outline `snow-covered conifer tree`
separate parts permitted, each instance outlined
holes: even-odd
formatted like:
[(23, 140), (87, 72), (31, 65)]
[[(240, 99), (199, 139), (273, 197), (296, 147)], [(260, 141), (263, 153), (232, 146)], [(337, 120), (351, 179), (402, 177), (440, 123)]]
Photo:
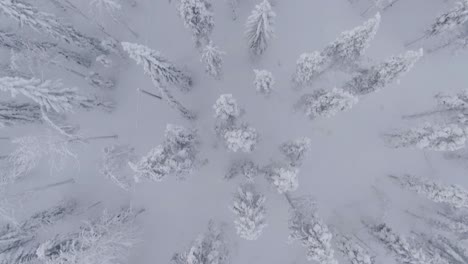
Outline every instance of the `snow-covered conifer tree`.
[(213, 107), (215, 113), (216, 123), (215, 127), (215, 131), (219, 137), (223, 137), (226, 132), (231, 130), (238, 124), (238, 118), (242, 115), (242, 110), (239, 106), (235, 98), (230, 94), (222, 94), (216, 101)]
[(273, 11), (271, 6), (269, 0), (263, 0), (260, 4), (256, 5), (250, 16), (248, 18), (246, 24), (246, 33), (248, 44), (250, 51), (253, 55), (260, 55), (264, 53), (268, 46), (271, 38), (274, 37), (274, 22), (276, 14)]
[(432, 258), (430, 263), (439, 264), (437, 263), (446, 264), (461, 264), (465, 263), (468, 259), (468, 252), (460, 241), (453, 241), (447, 237), (439, 234), (437, 235), (431, 236), (427, 234), (417, 233), (416, 235), (416, 239), (423, 241), (422, 245), (430, 258)]
[(370, 231), (373, 236), (379, 241), (384, 244), (385, 247), (395, 255), (398, 261), (403, 264), (409, 263), (412, 264), (424, 264), (431, 263), (426, 254), (422, 250), (421, 248), (416, 248), (408, 243), (406, 239), (398, 234), (386, 224), (374, 225), (370, 227)]
[(375, 258), (369, 251), (359, 244), (360, 243), (348, 235), (335, 235), (338, 244), (337, 249), (344, 257), (348, 259), (351, 264), (372, 264), (376, 263)]
[(253, 182), (256, 176), (260, 174), (261, 172), (260, 168), (252, 161), (248, 159), (242, 159), (233, 162), (225, 176), (225, 179), (231, 179), (237, 176), (238, 175), (244, 176), (246, 178), (247, 182)]
[(180, 111), (183, 116), (188, 119), (194, 119), (195, 117), (193, 113), (187, 109), (179, 102), (174, 98), (166, 86), (168, 84), (173, 84), (183, 91), (188, 91), (193, 82), (189, 76), (170, 62), (159, 53), (145, 46), (137, 44), (125, 42), (122, 42), (123, 49), (129, 54), (130, 58), (134, 59), (138, 64), (142, 64), (144, 69), (145, 74), (150, 76), (154, 85), (158, 88), (162, 98), (168, 102), (170, 106)]
[(30, 103), (18, 103), (14, 101), (0, 101), (0, 127), (11, 126), (22, 124), (42, 123), (43, 119), (41, 113), (40, 108), (38, 105)]
[(395, 56), (383, 62), (368, 69), (362, 71), (345, 84), (345, 88), (352, 93), (356, 95), (363, 95), (377, 91), (385, 87), (394, 81), (398, 80), (403, 75), (408, 72), (423, 55), (423, 50), (421, 49), (417, 51), (408, 51), (401, 55)]
[(192, 173), (196, 167), (200, 165), (200, 161), (198, 158), (199, 146), (199, 142), (196, 130), (184, 128), (184, 127), (168, 124), (166, 128), (164, 143), (154, 148), (145, 156), (135, 163), (129, 161), (129, 164), (135, 174), (135, 181), (138, 182), (147, 179), (158, 182), (170, 175), (174, 175), (181, 179), (186, 175)]
[(453, 30), (463, 25), (468, 19), (468, 0), (459, 0), (454, 8), (444, 13), (437, 17), (435, 21), (429, 28), (426, 32), (426, 37), (436, 36), (444, 32)]
[(309, 199), (293, 199), (288, 198), (292, 206), (291, 211), (292, 215), (289, 221), (289, 242), (299, 241), (307, 250), (307, 260), (312, 261), (316, 261), (321, 264), (336, 264), (338, 263), (334, 256), (334, 251), (331, 242), (333, 236), (327, 226), (318, 216), (315, 203)]
[(133, 178), (129, 177), (129, 168), (128, 163), (135, 161), (136, 156), (134, 152), (134, 148), (127, 145), (112, 145), (103, 149), (104, 155), (100, 171), (105, 177), (109, 179), (114, 183), (121, 188), (125, 190), (129, 190), (133, 186), (134, 182)]
[(300, 88), (304, 86), (311, 85), (314, 79), (321, 75), (327, 68), (328, 59), (319, 52), (316, 51), (312, 53), (302, 53), (296, 63), (296, 67), (295, 72), (292, 78), (292, 80), (296, 88)]
[(396, 133), (385, 135), (385, 138), (389, 145), (396, 148), (411, 147), (436, 151), (453, 151), (461, 149), (465, 147), (465, 144), (468, 138), (468, 129), (456, 124), (451, 124), (442, 126), (440, 125), (433, 125), (429, 123), (423, 124), (423, 126)]
[(302, 112), (311, 119), (320, 118), (328, 118), (333, 116), (341, 112), (346, 111), (353, 107), (358, 101), (358, 97), (354, 95), (345, 90), (335, 88), (330, 91), (328, 91), (321, 89), (316, 90), (312, 93), (304, 94), (298, 101), (295, 106), (295, 109)]
[(255, 147), (259, 140), (259, 135), (255, 128), (245, 125), (240, 126), (227, 131), (224, 135), (225, 142), (228, 149), (234, 152), (240, 151), (245, 152), (252, 152), (255, 148)]
[(266, 210), (264, 204), (266, 200), (265, 196), (259, 193), (258, 192), (253, 184), (244, 184), (239, 187), (235, 196), (231, 210), (235, 213), (237, 217), (234, 222), (238, 235), (247, 240), (256, 240), (261, 234), (266, 226), (267, 226), (265, 218)]
[(297, 139), (288, 141), (281, 144), (279, 148), (281, 153), (286, 157), (289, 163), (293, 166), (297, 166), (301, 165), (302, 161), (304, 160), (305, 156), (307, 153), (311, 148), (311, 140), (307, 137), (302, 137)]
[(457, 185), (444, 185), (430, 180), (425, 178), (412, 175), (406, 174), (401, 176), (397, 176), (391, 175), (390, 178), (395, 180), (398, 184), (404, 188), (415, 192), (437, 203), (444, 203), (449, 205), (455, 208), (468, 208), (468, 191), (462, 187)]
[(212, 77), (217, 80), (221, 79), (223, 74), (223, 61), (222, 56), (226, 53), (222, 51), (210, 41), (204, 48), (202, 51), (201, 60), (205, 65), (205, 72)]
[(112, 214), (106, 211), (97, 219), (86, 222), (81, 228), (79, 232), (59, 235), (53, 239), (47, 240), (38, 247), (36, 253), (40, 261), (50, 264), (75, 263), (100, 264), (105, 263), (123, 263), (128, 257), (130, 249), (138, 242), (137, 237), (137, 229), (134, 223), (135, 217), (143, 211), (141, 210), (136, 210), (130, 207), (125, 207), (117, 212)]
[(208, 230), (202, 234), (199, 235), (197, 239), (193, 242), (188, 250), (184, 252), (180, 253), (176, 253), (172, 258), (172, 264), (227, 264), (229, 256), (229, 250), (226, 241), (224, 237), (224, 233), (221, 227), (210, 221), (208, 225)]
[(0, 11), (9, 17), (17, 21), (21, 25), (27, 25), (36, 31), (45, 33), (56, 39), (65, 41), (67, 43), (75, 45), (82, 48), (90, 48), (99, 53), (106, 53), (99, 40), (84, 35), (71, 26), (63, 24), (52, 14), (43, 12), (26, 2), (21, 0), (5, 0), (0, 2)]
[(359, 26), (349, 31), (344, 32), (333, 42), (326, 46), (322, 54), (324, 56), (330, 61), (329, 67), (340, 66), (353, 66), (361, 57), (370, 44), (370, 42), (375, 36), (379, 27), (380, 21), (380, 15), (378, 12), (374, 17), (365, 22), (362, 26)]
[(192, 31), (193, 38), (197, 47), (208, 44), (210, 39), (211, 34), (214, 28), (214, 21), (212, 9), (212, 5), (209, 0), (177, 0), (180, 2), (178, 8), (179, 14), (183, 21), (185, 27)]
[(295, 191), (299, 185), (298, 180), (298, 176), (299, 170), (296, 168), (288, 165), (284, 166), (280, 164), (273, 164), (268, 166), (264, 169), (267, 180), (271, 182), (275, 187), (280, 194), (291, 192)]
[(273, 90), (273, 86), (275, 83), (275, 81), (272, 73), (266, 70), (254, 70), (255, 76), (254, 84), (257, 92), (266, 96), (270, 95)]

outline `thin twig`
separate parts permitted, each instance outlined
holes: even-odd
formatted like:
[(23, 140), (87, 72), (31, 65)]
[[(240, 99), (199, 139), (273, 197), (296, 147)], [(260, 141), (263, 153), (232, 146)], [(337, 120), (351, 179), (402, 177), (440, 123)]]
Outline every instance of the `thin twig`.
[(162, 100), (162, 97), (153, 93), (147, 91), (143, 89), (136, 89), (139, 91), (150, 96), (157, 98), (161, 100)]

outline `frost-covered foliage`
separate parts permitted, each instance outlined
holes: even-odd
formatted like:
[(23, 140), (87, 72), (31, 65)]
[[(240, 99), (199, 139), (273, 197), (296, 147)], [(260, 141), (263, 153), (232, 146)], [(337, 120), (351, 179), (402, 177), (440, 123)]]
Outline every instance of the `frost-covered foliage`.
[(112, 145), (103, 149), (103, 153), (104, 155), (100, 171), (105, 177), (109, 179), (119, 187), (125, 190), (129, 190), (134, 184), (134, 179), (130, 177), (128, 162), (135, 161), (136, 156), (134, 152), (134, 148), (127, 145)]
[(202, 51), (201, 60), (204, 63), (205, 67), (205, 72), (209, 75), (213, 77), (214, 79), (219, 80), (222, 78), (223, 74), (223, 61), (222, 56), (226, 53), (222, 51), (210, 41), (208, 45), (206, 45)]
[(311, 148), (311, 142), (310, 138), (306, 137), (302, 137), (297, 139), (288, 141), (281, 144), (279, 148), (281, 153), (286, 157), (288, 161), (292, 166), (296, 166), (301, 165), (307, 153)]
[(417, 51), (408, 51), (401, 55), (395, 56), (379, 64), (362, 71), (348, 82), (345, 84), (345, 88), (355, 95), (365, 95), (382, 89), (393, 82), (397, 80), (411, 69), (415, 64), (423, 55), (423, 50), (421, 49)]
[(232, 94), (222, 94), (217, 100), (215, 104), (214, 103), (213, 108), (215, 111), (215, 117), (218, 119), (228, 121), (235, 121), (241, 114), (241, 110)]
[(451, 233), (458, 237), (462, 239), (468, 239), (468, 215), (465, 213), (455, 208), (452, 212), (437, 212), (437, 218), (433, 217), (419, 216), (417, 217), (421, 218), (432, 227)]
[(146, 179), (159, 182), (170, 175), (174, 175), (181, 179), (186, 175), (191, 174), (200, 164), (200, 160), (198, 159), (199, 147), (199, 141), (196, 130), (184, 128), (184, 127), (168, 124), (166, 128), (164, 142), (160, 145), (154, 148), (145, 156), (135, 163), (129, 162), (130, 166), (134, 172), (135, 181), (139, 182)]
[(468, 138), (468, 129), (456, 124), (451, 124), (443, 126), (439, 125), (434, 125), (427, 123), (422, 126), (393, 134), (387, 134), (386, 139), (390, 145), (396, 148), (411, 147), (436, 151), (453, 151), (461, 149), (465, 147), (465, 144)]
[(254, 181), (256, 176), (260, 174), (261, 172), (260, 168), (252, 161), (247, 159), (243, 159), (241, 160), (235, 161), (231, 164), (229, 169), (225, 176), (225, 179), (231, 179), (237, 176), (238, 175), (244, 176), (248, 182), (252, 182)]
[(26, 79), (18, 77), (2, 77), (0, 80), (0, 91), (10, 92), (13, 97), (19, 94), (21, 94), (32, 100), (42, 108), (47, 111), (54, 111), (60, 113), (72, 111), (73, 107), (87, 101), (87, 98), (79, 94), (76, 88), (64, 88), (62, 82), (59, 80), (54, 81), (50, 80), (42, 80), (34, 78), (30, 79)]
[(246, 24), (246, 35), (250, 52), (254, 55), (260, 55), (264, 53), (268, 46), (271, 38), (274, 37), (274, 23), (276, 15), (273, 11), (271, 6), (269, 0), (263, 0), (260, 4), (256, 5), (250, 16), (248, 18)]
[(275, 164), (268, 166), (265, 170), (265, 175), (267, 178), (275, 187), (280, 194), (291, 192), (295, 191), (299, 186), (298, 177), (299, 169), (288, 165), (285, 166), (280, 164)]
[(310, 85), (314, 79), (320, 75), (326, 70), (327, 66), (327, 58), (319, 52), (316, 51), (312, 53), (302, 53), (296, 63), (296, 67), (295, 72), (292, 78), (292, 80), (296, 88), (301, 88), (299, 87)]
[(447, 12), (442, 14), (436, 18), (436, 20), (430, 27), (426, 32), (426, 36), (435, 36), (440, 34), (444, 32), (453, 30), (463, 25), (468, 19), (468, 0), (462, 0), (457, 2), (455, 7)]
[(0, 101), (0, 127), (9, 127), (22, 124), (27, 124), (42, 123), (42, 117), (40, 109), (38, 105), (30, 103), (18, 103), (14, 101)]
[(365, 22), (364, 24), (353, 29), (352, 30), (343, 32), (335, 41), (326, 46), (322, 54), (324, 56), (329, 60), (332, 66), (339, 64), (345, 66), (354, 65), (361, 57), (370, 44), (370, 42), (375, 36), (379, 27), (381, 17), (378, 12), (374, 17)]
[(123, 49), (129, 54), (130, 58), (134, 59), (138, 64), (142, 64), (145, 74), (151, 77), (153, 84), (158, 88), (162, 98), (173, 108), (177, 110), (186, 118), (192, 120), (196, 117), (192, 112), (185, 108), (181, 103), (176, 100), (167, 88), (166, 85), (171, 84), (175, 85), (182, 91), (189, 91), (192, 84), (192, 79), (188, 75), (166, 59), (167, 58), (162, 57), (160, 53), (142, 45), (126, 42), (122, 42)]
[(398, 234), (393, 230), (386, 224), (382, 224), (376, 225), (370, 227), (371, 234), (382, 243), (383, 243), (385, 247), (395, 255), (398, 261), (403, 264), (425, 264), (430, 263), (430, 261), (422, 249), (413, 247), (408, 243), (406, 239)]
[(266, 96), (270, 95), (273, 90), (273, 87), (275, 83), (275, 81), (272, 73), (266, 70), (254, 70), (255, 76), (254, 84), (257, 92)]
[(406, 189), (411, 190), (437, 203), (444, 203), (449, 205), (455, 208), (468, 208), (468, 191), (462, 187), (457, 185), (444, 185), (430, 180), (425, 178), (407, 174), (400, 176), (391, 176), (399, 185)]
[(255, 128), (245, 125), (227, 131), (224, 135), (225, 142), (228, 149), (234, 152), (240, 151), (245, 152), (252, 152), (255, 148), (255, 147), (259, 140), (259, 135)]
[(264, 228), (267, 226), (265, 216), (266, 212), (265, 205), (266, 197), (258, 192), (253, 184), (244, 184), (239, 187), (234, 197), (233, 205), (231, 206), (231, 210), (235, 213), (237, 218), (234, 221), (237, 232), (239, 236), (247, 240), (256, 240), (262, 233)]
[[(460, 241), (453, 241), (445, 236), (439, 235), (435, 235), (431, 236), (427, 234), (417, 233), (415, 238), (421, 241), (425, 241), (422, 245), (427, 253), (428, 256), (432, 258), (431, 260), (431, 264), (464, 264), (468, 258), (468, 252)], [(441, 262), (435, 262), (434, 260), (439, 261)]]
[(212, 5), (209, 0), (177, 0), (180, 2), (178, 8), (179, 14), (183, 21), (185, 27), (191, 30), (193, 38), (197, 47), (208, 44), (209, 43), (211, 34), (214, 28), (214, 21), (212, 9)]
[(101, 12), (105, 11), (111, 14), (113, 14), (121, 10), (122, 10), (122, 4), (117, 0), (90, 0), (89, 4), (92, 8), (97, 10)]
[(352, 264), (372, 264), (376, 263), (375, 258), (368, 250), (361, 246), (359, 242), (351, 237), (346, 235), (338, 235), (334, 237), (336, 237), (338, 246), (337, 247), (338, 251), (342, 253), (349, 261)]
[(183, 91), (189, 91), (192, 84), (191, 77), (172, 63), (158, 52), (140, 44), (126, 42), (122, 42), (123, 49), (128, 53), (129, 57), (136, 61), (137, 64), (141, 64), (143, 66), (145, 73), (151, 77), (156, 86), (159, 86), (169, 84), (173, 84)]
[(0, 2), (0, 9), (2, 13), (15, 20), (21, 25), (26, 25), (36, 31), (48, 34), (54, 38), (79, 47), (84, 48), (92, 49), (96, 52), (101, 53), (107, 53), (100, 44), (99, 40), (86, 36), (78, 31), (73, 27), (62, 23), (52, 14), (43, 12), (26, 2), (21, 0), (5, 0)]
[(137, 237), (138, 231), (134, 223), (136, 216), (142, 212), (141, 210), (135, 210), (130, 207), (124, 207), (119, 211), (112, 214), (105, 210), (100, 218), (86, 222), (81, 228), (79, 232), (59, 235), (53, 239), (46, 241), (39, 246), (36, 252), (40, 260), (48, 264), (105, 264), (122, 263), (126, 261), (130, 250), (138, 241)]
[(52, 225), (74, 212), (77, 206), (76, 202), (72, 200), (62, 202), (57, 205), (42, 211), (35, 213), (25, 220), (16, 225), (7, 224), (0, 229), (0, 261), (2, 260), (2, 256), (8, 254), (13, 254), (7, 257), (12, 257), (12, 255), (20, 255), (21, 251), (25, 248), (27, 244), (31, 244), (37, 235), (38, 231), (42, 228)]
[(210, 221), (208, 225), (208, 230), (202, 234), (199, 235), (197, 239), (193, 242), (188, 250), (184, 252), (180, 253), (176, 253), (172, 258), (172, 263), (175, 264), (228, 264), (229, 252), (222, 228)]
[(346, 111), (350, 109), (358, 102), (358, 97), (345, 90), (335, 88), (330, 91), (322, 89), (315, 90), (313, 93), (304, 94), (298, 101), (295, 106), (296, 110), (303, 112), (308, 117), (311, 119), (320, 118), (328, 118), (332, 117), (340, 112)]
[(437, 94), (435, 97), (437, 101), (438, 104), (442, 107), (446, 109), (453, 110), (463, 110), (468, 109), (468, 90), (464, 90), (456, 94), (452, 95), (441, 93)]
[(289, 242), (299, 241), (307, 250), (307, 260), (312, 261), (316, 261), (321, 264), (336, 264), (338, 263), (334, 256), (334, 252), (331, 241), (333, 236), (327, 226), (318, 216), (315, 203), (309, 199), (297, 199), (293, 200), (290, 199), (292, 215), (289, 221)]

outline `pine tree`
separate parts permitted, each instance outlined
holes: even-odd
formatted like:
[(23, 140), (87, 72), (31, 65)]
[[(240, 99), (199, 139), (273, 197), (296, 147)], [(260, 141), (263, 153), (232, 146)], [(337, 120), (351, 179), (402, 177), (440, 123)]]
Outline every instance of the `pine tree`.
[(168, 102), (170, 106), (178, 110), (186, 118), (190, 120), (195, 118), (195, 115), (174, 98), (167, 88), (166, 84), (173, 84), (183, 91), (188, 91), (192, 83), (191, 78), (158, 53), (142, 45), (126, 42), (122, 42), (123, 49), (129, 54), (130, 58), (134, 59), (138, 64), (142, 64), (144, 69), (145, 74), (150, 76), (154, 85), (158, 88), (162, 98)]
[(455, 124), (451, 124), (442, 126), (440, 125), (433, 125), (429, 123), (423, 124), (423, 126), (396, 133), (385, 135), (385, 139), (390, 146), (397, 148), (406, 148), (410, 147), (438, 151), (453, 151), (461, 149), (465, 147), (465, 144), (468, 138), (468, 129)]
[(248, 44), (250, 51), (253, 55), (262, 55), (265, 51), (269, 45), (269, 41), (274, 35), (274, 21), (276, 14), (272, 10), (272, 8), (268, 0), (263, 0), (260, 4), (256, 5), (254, 10), (253, 10), (246, 23), (246, 33)]
[(196, 130), (189, 129), (179, 126), (168, 124), (166, 127), (164, 143), (154, 148), (145, 156), (140, 159), (137, 163), (129, 162), (129, 164), (135, 174), (135, 181), (139, 182), (146, 179), (159, 182), (170, 175), (174, 175), (181, 179), (183, 179), (185, 175), (191, 174), (195, 169), (201, 163), (197, 156), (199, 151), (199, 142)]
[(462, 187), (457, 185), (445, 185), (432, 181), (428, 179), (412, 175), (406, 174), (401, 176), (397, 176), (391, 175), (391, 179), (395, 180), (400, 186), (404, 188), (415, 192), (437, 203), (444, 203), (458, 209), (463, 208), (468, 208), (468, 191)]
[(327, 67), (327, 58), (317, 51), (312, 53), (302, 53), (296, 63), (296, 67), (295, 72), (292, 78), (295, 88), (302, 88), (300, 87), (311, 85), (313, 81), (325, 71)]
[(236, 220), (234, 221), (237, 232), (239, 236), (247, 240), (256, 240), (262, 233), (264, 228), (267, 226), (265, 218), (266, 210), (264, 204), (266, 200), (265, 196), (259, 193), (252, 184), (244, 184), (239, 187), (235, 196), (231, 209), (237, 216)]
[(252, 152), (255, 148), (255, 147), (259, 140), (259, 135), (255, 128), (251, 127), (247, 125), (243, 125), (232, 129), (228, 131), (224, 134), (224, 137), (227, 148), (231, 151), (235, 152), (239, 151), (246, 152)]
[(132, 187), (134, 183), (134, 179), (130, 177), (129, 171), (130, 167), (128, 165), (129, 162), (135, 162), (136, 156), (134, 152), (134, 148), (127, 145), (111, 145), (111, 146), (104, 148), (103, 151), (104, 156), (101, 165), (100, 172), (108, 179), (109, 179), (119, 187), (127, 191)]
[(295, 109), (304, 113), (308, 117), (312, 120), (313, 119), (322, 117), (323, 118), (328, 118), (332, 117), (340, 112), (346, 111), (353, 107), (358, 101), (357, 97), (345, 90), (335, 88), (330, 91), (328, 91), (321, 89), (316, 90), (312, 93), (304, 94), (298, 101), (295, 106)]
[(290, 242), (298, 241), (307, 249), (307, 260), (311, 261), (315, 261), (321, 264), (337, 264), (331, 242), (333, 236), (324, 222), (318, 216), (315, 203), (309, 199), (298, 199), (292, 200), (288, 198), (292, 206), (291, 211), (292, 211), (292, 215), (289, 221), (289, 228), (290, 232), (289, 237)]
[(351, 264), (372, 264), (376, 263), (375, 256), (372, 255), (364, 248), (354, 239), (349, 236), (345, 235), (335, 235), (338, 245), (337, 249), (343, 254), (343, 256), (347, 258)]
[(365, 22), (362, 26), (359, 26), (349, 31), (345, 31), (333, 42), (326, 46), (322, 54), (329, 61), (330, 67), (341, 66), (353, 66), (361, 57), (370, 44), (370, 42), (375, 36), (379, 27), (381, 15), (378, 12), (374, 17)]
[(468, 0), (461, 0), (457, 2), (455, 7), (447, 12), (437, 17), (436, 20), (429, 28), (426, 32), (427, 37), (431, 36), (435, 36), (439, 35), (444, 32), (453, 30), (458, 27), (462, 26), (468, 19)]
[(82, 48), (90, 48), (98, 53), (108, 53), (100, 44), (99, 40), (84, 35), (78, 31), (73, 26), (62, 24), (54, 15), (47, 13), (41, 11), (35, 7), (21, 0), (4, 0), (0, 2), (0, 9), (4, 14), (17, 21), (21, 25), (26, 25), (38, 32), (42, 32), (47, 34), (58, 40), (66, 41), (66, 43), (75, 45)]
[(430, 263), (430, 261), (424, 252), (420, 249), (414, 247), (409, 244), (405, 238), (396, 233), (388, 225), (384, 223), (384, 224), (375, 225), (370, 227), (370, 231), (372, 235), (382, 243), (383, 243), (385, 247), (395, 255), (399, 263), (406, 264), (425, 264)]
[(14, 101), (0, 101), (0, 127), (12, 126), (22, 124), (28, 124), (41, 123), (43, 122), (41, 113), (40, 108), (38, 105), (30, 103), (18, 103)]
[(278, 193), (282, 194), (295, 191), (299, 187), (298, 179), (298, 175), (299, 171), (297, 168), (287, 165), (277, 164), (273, 164), (268, 166), (264, 169), (265, 175), (268, 181), (270, 181), (277, 189)]
[(184, 252), (174, 254), (171, 263), (176, 264), (224, 264), (228, 263), (229, 253), (227, 243), (224, 237), (224, 233), (221, 227), (214, 224), (211, 220), (208, 225), (208, 230), (202, 234), (199, 235), (197, 239), (193, 242), (188, 250)]
[(223, 68), (223, 63), (222, 56), (226, 53), (222, 51), (210, 41), (208, 45), (206, 45), (204, 49), (202, 51), (201, 61), (205, 64), (205, 72), (209, 75), (213, 77), (214, 79), (219, 80), (222, 78), (223, 73), (222, 66)]
[(254, 69), (255, 76), (254, 85), (256, 89), (257, 93), (262, 94), (266, 96), (270, 95), (272, 93), (275, 82), (274, 78), (272, 73), (266, 70), (258, 70)]
[(261, 173), (261, 170), (258, 165), (257, 165), (252, 161), (248, 159), (242, 159), (233, 162), (225, 176), (225, 179), (229, 180), (239, 175), (243, 176), (246, 178), (247, 182), (252, 182), (256, 179), (254, 178)]
[(179, 0), (180, 2), (178, 9), (180, 17), (182, 18), (185, 27), (192, 31), (193, 38), (197, 47), (208, 44), (210, 39), (211, 34), (214, 28), (214, 21), (211, 3), (207, 0)]
[[(438, 260), (443, 264), (465, 264), (468, 260), (468, 252), (463, 245), (459, 245), (458, 241), (455, 242), (444, 236), (440, 235), (431, 236), (420, 233), (416, 234), (416, 238), (426, 242), (422, 245), (424, 246), (428, 255), (433, 259)], [(436, 263), (438, 262), (431, 261), (431, 263)]]
[(363, 95), (377, 91), (384, 88), (395, 80), (397, 80), (403, 75), (408, 72), (423, 55), (423, 50), (421, 49), (418, 51), (408, 51), (404, 54), (397, 56), (395, 56), (381, 63), (361, 72), (345, 84), (345, 89), (356, 95)]
[(106, 211), (97, 219), (86, 222), (81, 228), (79, 232), (59, 235), (53, 239), (48, 240), (40, 245), (36, 250), (39, 260), (49, 264), (75, 263), (102, 264), (121, 263), (127, 259), (131, 248), (137, 243), (137, 229), (134, 223), (136, 217), (143, 210), (135, 210), (130, 207), (124, 207), (119, 211), (112, 214)]
[(281, 144), (279, 148), (281, 153), (285, 156), (287, 160), (291, 165), (292, 166), (300, 166), (305, 157), (307, 153), (311, 148), (311, 140), (307, 137), (302, 137), (297, 139), (288, 141)]

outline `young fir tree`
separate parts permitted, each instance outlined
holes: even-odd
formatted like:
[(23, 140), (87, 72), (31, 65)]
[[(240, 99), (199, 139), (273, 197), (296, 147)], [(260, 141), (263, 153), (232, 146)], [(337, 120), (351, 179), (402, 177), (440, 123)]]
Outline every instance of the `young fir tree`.
[(295, 167), (288, 165), (284, 165), (279, 163), (275, 163), (268, 166), (263, 170), (268, 181), (277, 189), (278, 193), (283, 194), (294, 191), (299, 187), (298, 178), (299, 169)]
[(386, 224), (382, 224), (370, 226), (370, 231), (373, 236), (380, 242), (390, 251), (396, 256), (398, 262), (402, 264), (424, 264), (431, 263), (427, 256), (422, 250), (421, 248), (416, 248), (408, 243), (406, 239), (398, 234)]
[(184, 128), (184, 127), (168, 124), (166, 128), (164, 142), (160, 145), (154, 148), (145, 156), (135, 163), (131, 162), (128, 163), (135, 174), (134, 178), (137, 183), (145, 179), (159, 182), (170, 175), (175, 175), (177, 178), (182, 179), (187, 175), (192, 173), (202, 162), (198, 159), (199, 147), (199, 141), (196, 130)]
[(0, 127), (9, 127), (17, 125), (29, 124), (42, 123), (43, 121), (40, 109), (40, 106), (30, 103), (20, 103), (13, 101), (0, 101)]
[(331, 241), (333, 236), (327, 226), (318, 216), (315, 203), (309, 199), (302, 198), (294, 200), (286, 196), (292, 207), (291, 210), (292, 215), (289, 221), (289, 242), (299, 241), (307, 250), (307, 260), (311, 261), (315, 261), (321, 264), (336, 264), (338, 263), (334, 256), (334, 252)]
[(71, 26), (63, 24), (52, 14), (43, 12), (28, 3), (21, 0), (6, 0), (0, 2), (0, 11), (9, 17), (17, 21), (21, 25), (26, 25), (36, 31), (45, 33), (56, 39), (64, 41), (67, 43), (75, 45), (82, 48), (90, 49), (98, 53), (108, 53), (101, 45), (100, 41), (98, 40), (84, 35)]
[(384, 88), (388, 85), (397, 80), (411, 69), (415, 64), (423, 55), (423, 50), (421, 49), (417, 51), (408, 51), (401, 55), (395, 56), (381, 63), (364, 70), (359, 73), (344, 85), (345, 89), (355, 95), (365, 95), (379, 90)]
[(465, 144), (468, 138), (468, 129), (456, 124), (451, 124), (442, 126), (440, 125), (433, 125), (429, 123), (423, 124), (423, 126), (396, 133), (388, 134), (385, 135), (385, 139), (390, 146), (397, 148), (414, 148), (431, 150), (436, 151), (453, 151), (461, 149), (465, 147)]
[(104, 156), (101, 165), (100, 171), (106, 178), (110, 180), (114, 183), (119, 187), (127, 191), (132, 187), (135, 182), (133, 178), (129, 176), (131, 170), (129, 165), (128, 167), (128, 162), (135, 162), (136, 156), (134, 152), (134, 148), (127, 145), (111, 145), (103, 149)]
[(298, 101), (295, 106), (295, 109), (304, 113), (308, 117), (312, 120), (316, 118), (328, 118), (332, 117), (340, 112), (346, 111), (350, 109), (358, 102), (358, 97), (345, 90), (335, 88), (330, 91), (327, 91), (322, 89), (316, 90), (312, 93), (304, 94)]
[(188, 91), (192, 84), (192, 80), (189, 76), (166, 59), (160, 55), (161, 54), (145, 46), (137, 44), (125, 42), (122, 42), (123, 49), (129, 54), (130, 58), (134, 59), (138, 64), (142, 64), (144, 69), (145, 74), (150, 76), (154, 85), (158, 88), (162, 98), (169, 103), (170, 106), (177, 110), (186, 118), (190, 120), (194, 119), (195, 115), (174, 98), (166, 86), (169, 84), (173, 84), (183, 91)]
[(122, 263), (127, 260), (130, 251), (137, 242), (138, 231), (135, 225), (135, 218), (144, 210), (135, 210), (130, 207), (124, 207), (117, 212), (112, 214), (105, 210), (101, 217), (87, 222), (81, 227), (79, 232), (58, 235), (54, 238), (46, 241), (38, 247), (36, 253), (40, 261), (50, 264), (75, 263), (100, 264)]
[(222, 56), (226, 53), (222, 51), (210, 41), (205, 47), (202, 51), (201, 60), (205, 65), (205, 72), (209, 75), (213, 77), (214, 79), (219, 80), (222, 78), (223, 74), (223, 61)]
[(396, 181), (400, 186), (404, 188), (415, 192), (437, 203), (444, 203), (458, 209), (463, 208), (468, 208), (468, 191), (462, 187), (457, 185), (444, 185), (430, 180), (425, 178), (407, 174), (401, 176), (397, 176), (391, 175), (390, 178)]
[(207, 231), (199, 235), (197, 239), (193, 242), (188, 250), (184, 252), (174, 254), (171, 262), (174, 264), (224, 264), (228, 263), (229, 253), (227, 243), (224, 237), (224, 233), (221, 227), (217, 225), (210, 221), (208, 225)]
[(250, 16), (248, 18), (246, 24), (246, 34), (249, 48), (250, 52), (254, 55), (262, 55), (268, 47), (270, 39), (274, 36), (274, 21), (276, 14), (272, 10), (269, 0), (263, 0), (260, 4), (256, 5)]
[(275, 82), (274, 78), (272, 73), (266, 70), (258, 70), (254, 69), (255, 76), (254, 85), (256, 89), (257, 93), (267, 96), (268, 96), (272, 93)]
[(308, 151), (309, 152), (311, 148), (311, 142), (310, 138), (306, 137), (302, 137), (294, 140), (290, 140), (281, 144), (279, 148), (281, 153), (285, 156), (287, 160), (291, 165), (292, 166), (296, 167), (301, 165)]
[(265, 216), (266, 212), (265, 205), (266, 198), (256, 190), (254, 184), (243, 184), (238, 189), (234, 197), (233, 205), (229, 208), (235, 213), (237, 218), (234, 221), (237, 233), (240, 237), (249, 240), (257, 240), (262, 233), (264, 228), (267, 226)]
[(380, 21), (380, 15), (378, 12), (374, 17), (365, 22), (362, 26), (359, 26), (349, 31), (344, 32), (333, 42), (326, 46), (322, 53), (323, 56), (326, 57), (329, 62), (329, 67), (342, 66), (348, 67), (349, 66), (354, 66), (361, 57), (370, 44), (370, 42), (375, 36), (379, 27)]
[(328, 59), (319, 52), (316, 51), (312, 53), (302, 53), (296, 63), (296, 67), (295, 72), (292, 78), (293, 83), (296, 89), (303, 88), (301, 87), (311, 85), (314, 80), (318, 77), (327, 69)]
[(200, 47), (209, 43), (211, 34), (214, 28), (214, 21), (212, 9), (212, 6), (209, 0), (177, 0), (180, 2), (178, 8), (179, 14), (183, 21), (185, 27), (189, 29), (192, 33), (193, 38), (197, 47)]

